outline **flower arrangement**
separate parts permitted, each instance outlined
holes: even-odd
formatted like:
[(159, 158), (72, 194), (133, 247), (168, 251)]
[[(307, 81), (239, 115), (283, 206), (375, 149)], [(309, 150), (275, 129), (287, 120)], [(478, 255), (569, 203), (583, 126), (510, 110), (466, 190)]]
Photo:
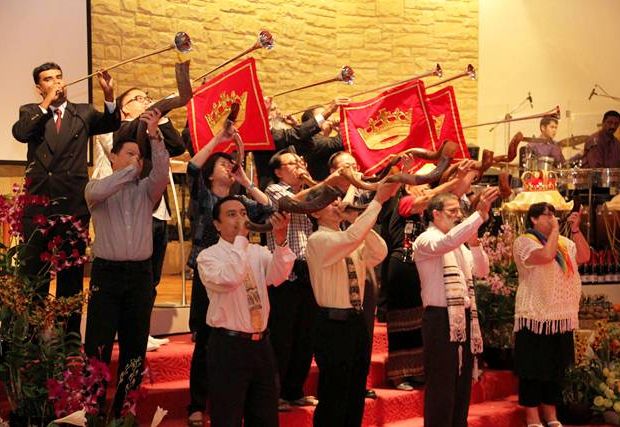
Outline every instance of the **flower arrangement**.
[(503, 224), (496, 236), (487, 231), (480, 239), (481, 244), (489, 258), (490, 268), (490, 274), (485, 280), (476, 280), (476, 296), (479, 319), (486, 347), (505, 349), (513, 348), (513, 333), (515, 298), (518, 283), (517, 270), (513, 257), (512, 245), (515, 238), (514, 231), (510, 225)]
[(597, 414), (603, 417), (607, 423), (620, 424), (620, 324), (603, 321), (596, 321), (594, 332), (577, 331), (575, 341), (575, 366), (568, 371), (563, 385), (562, 393), (564, 405), (585, 405), (589, 410), (589, 415)]
[[(50, 237), (47, 249), (40, 254), (42, 268), (34, 273), (25, 268), (29, 258), (25, 255), (30, 241), (24, 241), (24, 212), (31, 206), (47, 207), (54, 202), (45, 197), (27, 194), (25, 184), (13, 186), (12, 196), (0, 196), (0, 220), (12, 243), (8, 245), (0, 243), (0, 379), (4, 384), (11, 410), (11, 417), (8, 424), (0, 418), (0, 426), (44, 426), (56, 418), (50, 425), (64, 424), (97, 426), (138, 426), (135, 418), (137, 400), (145, 394), (141, 389), (127, 391), (120, 420), (110, 420), (110, 416), (99, 417), (99, 400), (104, 397), (105, 385), (110, 379), (108, 365), (93, 358), (87, 358), (81, 350), (79, 335), (65, 333), (66, 321), (71, 314), (80, 310), (87, 298), (87, 293), (56, 298), (41, 291), (43, 283), (64, 269), (83, 264), (88, 258), (80, 253), (78, 247), (89, 243), (88, 228), (75, 217), (67, 215), (46, 216), (39, 214), (31, 218), (37, 229), (30, 239), (42, 236)], [(127, 376), (126, 384), (134, 384), (142, 364), (142, 359), (130, 363), (123, 375)], [(158, 425), (166, 412), (159, 407), (152, 425)]]
[(42, 422), (53, 414), (47, 399), (47, 381), (62, 372), (68, 358), (79, 354), (80, 342), (78, 336), (64, 333), (66, 320), (70, 314), (80, 310), (84, 302), (85, 295), (81, 294), (65, 298), (58, 298), (42, 293), (40, 289), (44, 282), (59, 271), (86, 262), (86, 257), (80, 255), (77, 246), (88, 243), (88, 229), (72, 216), (60, 216), (46, 217), (39, 214), (32, 219), (38, 228), (33, 237), (38, 233), (46, 236), (62, 223), (67, 231), (63, 237), (57, 236), (51, 240), (45, 252), (40, 256), (44, 266), (35, 274), (27, 273), (24, 267), (25, 252), (30, 242), (24, 240), (23, 229), (24, 211), (31, 206), (49, 206), (52, 202), (45, 197), (27, 194), (25, 185), (14, 185), (12, 196), (0, 196), (0, 220), (6, 226), (13, 245), (0, 244), (0, 380), (4, 383), (13, 417), (25, 419), (30, 423)]

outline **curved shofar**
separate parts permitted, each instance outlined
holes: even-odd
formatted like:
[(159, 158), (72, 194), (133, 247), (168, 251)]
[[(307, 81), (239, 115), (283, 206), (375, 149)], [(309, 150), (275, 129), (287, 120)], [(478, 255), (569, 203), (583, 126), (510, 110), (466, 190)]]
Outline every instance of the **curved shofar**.
[[(494, 158), (494, 154), (491, 150), (483, 150), (482, 161), (476, 161), (472, 169), (478, 171), (478, 175), (474, 180), (474, 182), (478, 182), (481, 178), (484, 173), (492, 166)], [(442, 184), (452, 179), (457, 175), (459, 163), (455, 163), (450, 166), (442, 175), (440, 181)]]
[[(341, 171), (340, 176), (345, 178), (355, 187), (371, 191), (376, 191), (381, 182), (396, 182), (404, 184), (417, 185), (430, 183), (438, 181), (449, 166), (457, 147), (454, 142), (447, 141), (439, 152), (440, 159), (436, 167), (426, 175), (416, 175), (405, 173), (400, 173), (388, 176), (380, 182), (369, 183), (355, 176), (351, 168), (345, 168)], [(278, 211), (294, 213), (309, 214), (320, 210), (326, 207), (342, 195), (341, 191), (331, 185), (329, 178), (325, 181), (318, 184), (309, 190), (302, 201), (299, 201), (289, 197), (283, 197), (278, 200)], [(269, 221), (263, 224), (254, 223), (249, 221), (245, 224), (249, 230), (259, 232), (266, 232), (271, 231), (272, 227)]]
[(435, 168), (426, 175), (417, 175), (406, 173), (398, 173), (384, 177), (381, 181), (375, 182), (369, 182), (363, 179), (358, 178), (350, 169), (344, 169), (341, 173), (355, 187), (370, 191), (375, 191), (382, 182), (395, 182), (412, 185), (418, 185), (432, 183), (440, 180), (443, 173), (449, 168), (451, 160), (455, 153), (458, 146), (453, 141), (446, 141), (439, 152), (440, 154), (439, 161)]
[[(163, 116), (170, 112), (171, 110), (185, 106), (193, 96), (191, 84), (191, 80), (189, 76), (189, 68), (190, 60), (184, 62), (175, 64), (175, 72), (177, 84), (178, 95), (164, 98), (156, 102), (147, 108), (147, 110), (151, 110), (158, 109)], [(137, 130), (136, 141), (141, 147), (144, 146), (146, 139), (146, 123), (140, 120), (135, 120), (137, 123)]]
[(410, 154), (415, 157), (431, 161), (435, 161), (439, 159), (443, 156), (453, 158), (458, 148), (458, 145), (452, 141), (445, 139), (441, 147), (438, 151), (432, 151), (421, 148), (411, 148), (397, 154), (393, 154), (390, 158), (390, 160), (383, 170), (377, 175), (370, 177), (365, 177), (363, 180), (370, 183), (379, 182), (389, 174), (394, 174), (398, 172), (392, 169), (401, 161), (403, 156)]
[[(322, 183), (308, 191), (303, 201), (299, 201), (287, 196), (281, 197), (278, 201), (278, 211), (283, 212), (307, 214), (318, 211), (326, 207), (342, 195), (341, 191), (336, 188), (324, 183)], [(272, 230), (272, 225), (268, 220), (263, 224), (256, 223), (249, 221), (246, 222), (246, 226), (250, 231), (261, 232), (268, 232)]]

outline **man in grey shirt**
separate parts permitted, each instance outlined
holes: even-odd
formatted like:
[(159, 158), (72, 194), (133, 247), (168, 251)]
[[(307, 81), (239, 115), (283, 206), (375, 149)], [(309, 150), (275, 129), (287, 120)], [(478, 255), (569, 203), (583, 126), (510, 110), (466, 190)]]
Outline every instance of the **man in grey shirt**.
[[(157, 110), (143, 112), (139, 119), (147, 124), (147, 130), (151, 148), (152, 170), (146, 178), (139, 179), (143, 164), (141, 149), (136, 142), (125, 140), (115, 141), (110, 158), (112, 164), (113, 174), (101, 179), (90, 180), (85, 189), (85, 198), (92, 217), (96, 236), (93, 246), (94, 258), (91, 275), (91, 295), (88, 306), (85, 345), (86, 354), (110, 363), (114, 337), (118, 333), (120, 354), (118, 372), (119, 383), (114, 401), (114, 413), (119, 416), (127, 391), (138, 387), (141, 381), (142, 363), (145, 357), (154, 292), (151, 259), (153, 249), (152, 234), (152, 213), (168, 183), (169, 156), (157, 124), (162, 114)], [(104, 411), (105, 392), (100, 403)], [(136, 364), (134, 368), (126, 368), (131, 364)]]

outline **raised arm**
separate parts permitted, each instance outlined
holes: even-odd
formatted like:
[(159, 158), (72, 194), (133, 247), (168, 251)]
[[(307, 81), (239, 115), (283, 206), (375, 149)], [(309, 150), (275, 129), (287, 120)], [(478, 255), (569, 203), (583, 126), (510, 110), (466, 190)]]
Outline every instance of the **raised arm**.
[(232, 250), (222, 253), (217, 246), (213, 246), (200, 252), (197, 258), (198, 271), (202, 282), (207, 289), (216, 292), (231, 292), (242, 285), (244, 277), (250, 267), (248, 262), (247, 249), (249, 242), (245, 237), (237, 236), (232, 246)]

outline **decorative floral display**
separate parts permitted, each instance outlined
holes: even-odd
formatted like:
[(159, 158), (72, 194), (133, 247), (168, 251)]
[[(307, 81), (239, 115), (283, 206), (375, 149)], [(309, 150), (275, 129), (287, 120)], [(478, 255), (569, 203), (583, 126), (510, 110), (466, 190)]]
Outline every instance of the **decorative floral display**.
[(515, 298), (518, 283), (517, 270), (514, 262), (512, 247), (515, 237), (514, 231), (510, 225), (503, 224), (496, 236), (487, 231), (480, 239), (482, 246), (489, 257), (490, 273), (486, 279), (476, 279), (476, 296), (479, 319), (484, 340), (485, 347), (505, 349), (513, 347), (513, 333)]
[(620, 324), (603, 321), (597, 321), (593, 332), (581, 331), (577, 332), (575, 341), (576, 365), (567, 374), (563, 390), (563, 396), (565, 404), (579, 404), (586, 403), (594, 414), (601, 415), (606, 422), (617, 424), (620, 416)]
[[(74, 216), (56, 215), (52, 216), (36, 215), (31, 218), (37, 229), (30, 239), (46, 237), (50, 240), (46, 250), (41, 254), (42, 268), (36, 272), (27, 272), (25, 254), (30, 242), (24, 239), (24, 214), (29, 207), (47, 207), (54, 203), (45, 197), (27, 194), (26, 185), (14, 185), (12, 195), (0, 197), (0, 220), (5, 236), (10, 239), (11, 244), (0, 243), (0, 379), (4, 384), (11, 410), (10, 426), (45, 426), (55, 418), (57, 423), (77, 425), (99, 426), (112, 425), (137, 426), (135, 415), (136, 401), (145, 394), (142, 390), (128, 391), (120, 420), (99, 417), (98, 399), (104, 397), (105, 384), (111, 379), (106, 363), (87, 358), (81, 350), (81, 343), (78, 334), (67, 334), (65, 330), (66, 322), (70, 315), (79, 311), (86, 302), (86, 294), (57, 298), (42, 292), (42, 285), (61, 270), (84, 264), (88, 258), (80, 254), (79, 247), (89, 245), (88, 224), (83, 224)], [(127, 384), (134, 384), (143, 363), (133, 360), (124, 373), (128, 378)], [(156, 416), (159, 424), (166, 412), (159, 409)], [(0, 419), (0, 427), (6, 423)]]

